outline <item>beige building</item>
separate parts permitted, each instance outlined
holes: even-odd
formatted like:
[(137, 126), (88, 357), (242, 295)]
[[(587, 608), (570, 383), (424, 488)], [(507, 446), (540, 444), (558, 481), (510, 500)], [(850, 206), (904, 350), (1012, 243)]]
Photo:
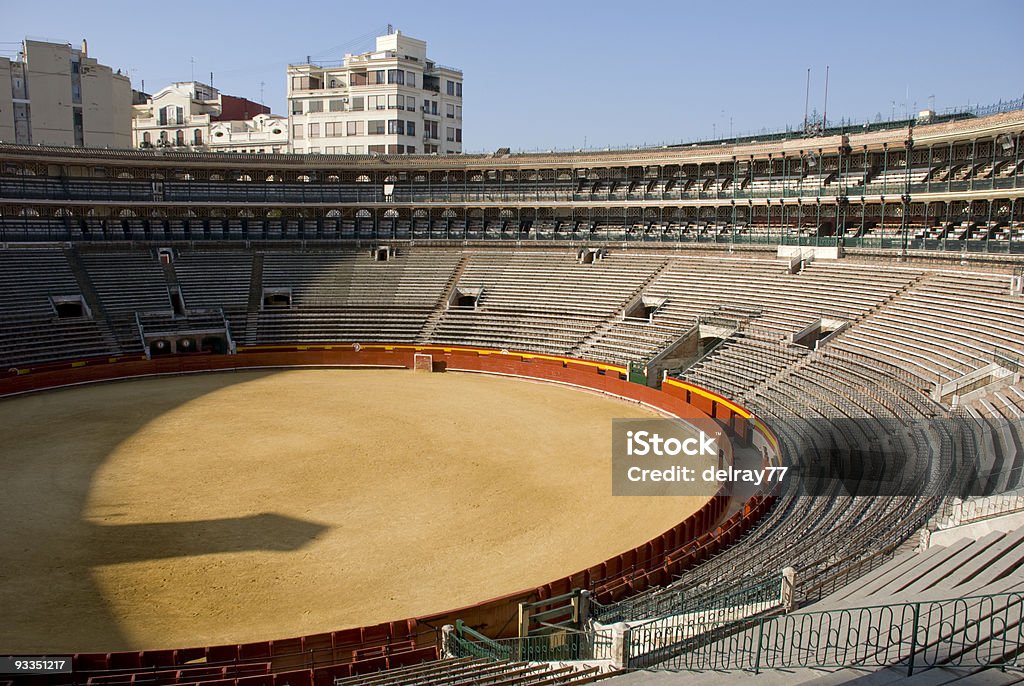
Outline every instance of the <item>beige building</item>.
[(84, 40), (80, 49), (73, 49), (71, 45), (30, 40), (25, 40), (19, 60), (0, 59), (0, 141), (28, 144), (123, 148), (131, 147), (131, 122), (132, 90), (128, 77), (88, 56), (87, 44)]
[(263, 152), (287, 152), (287, 120), (271, 114), (268, 107), (243, 98), (227, 95), (210, 85), (193, 81), (174, 83), (157, 92), (144, 103), (134, 106), (132, 118), (132, 141), (135, 148), (175, 148), (202, 151)]
[(289, 141), (292, 152), (318, 154), (387, 154), (462, 153), (462, 105), (463, 73), (458, 69), (438, 65), (427, 57), (426, 42), (394, 32), (377, 38), (375, 51), (348, 56), (338, 65), (298, 64), (288, 66)]

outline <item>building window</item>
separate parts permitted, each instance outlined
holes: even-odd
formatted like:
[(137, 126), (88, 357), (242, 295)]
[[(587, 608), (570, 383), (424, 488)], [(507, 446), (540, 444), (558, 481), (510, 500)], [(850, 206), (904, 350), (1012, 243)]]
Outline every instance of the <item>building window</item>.
[(424, 121), (424, 132), (425, 136), (435, 140), (439, 138), (439, 129), (438, 122), (432, 121)]
[(308, 125), (309, 131), (309, 138), (320, 138), (320, 123), (311, 123)]
[(462, 129), (460, 128), (456, 128), (456, 142), (462, 142)]
[(168, 132), (166, 131), (161, 131), (159, 135), (159, 139), (161, 143), (165, 143), (165, 145), (168, 141)]
[(300, 139), (304, 138), (304, 128), (302, 124), (292, 124), (292, 135), (293, 139)]
[(405, 85), (412, 87), (416, 87), (416, 73), (408, 70), (405, 74)]
[(371, 72), (373, 83), (378, 84), (386, 84), (386, 75), (384, 70), (377, 70), (372, 72)]
[(368, 84), (367, 74), (362, 72), (352, 73), (350, 76), (350, 82), (351, 86), (363, 86)]
[(456, 118), (461, 120), (462, 118), (462, 106), (456, 106)]
[(404, 154), (404, 146), (399, 144), (395, 145), (388, 145), (388, 154)]
[(325, 122), (325, 137), (335, 137), (344, 135), (344, 122)]
[(299, 115), (303, 114), (303, 105), (302, 101), (294, 100), (292, 102), (292, 106), (291, 113), (294, 115)]
[(385, 135), (385, 120), (370, 120), (368, 123), (368, 135)]
[(402, 70), (394, 69), (389, 69), (387, 72), (387, 80), (388, 84), (405, 85), (404, 75), (406, 73)]
[(159, 122), (160, 126), (175, 125), (183, 123), (183, 109), (173, 105), (169, 105), (160, 109)]
[(447, 118), (455, 119), (455, 106), (449, 103), (446, 107), (446, 114)]
[(431, 114), (436, 116), (437, 114), (438, 116), (438, 102), (432, 100), (431, 105)]
[(319, 77), (305, 76), (293, 76), (291, 81), (292, 85), (292, 90), (312, 90), (321, 88), (321, 81)]
[(406, 134), (410, 136), (414, 136), (416, 132), (416, 127), (414, 121), (407, 121), (406, 124)]
[(387, 101), (386, 96), (382, 95), (377, 96), (369, 96), (368, 101), (368, 109), (375, 110), (384, 110), (387, 106)]
[(359, 145), (351, 145), (346, 147), (346, 154), (364, 154), (364, 150), (363, 146)]
[(344, 101), (339, 99), (334, 100), (329, 100), (329, 111), (334, 112), (339, 112), (344, 111)]
[(352, 111), (364, 111), (364, 96), (356, 96), (352, 98)]
[(447, 133), (446, 140), (450, 142), (455, 142), (455, 127), (447, 127), (446, 131)]
[(148, 145), (151, 144), (151, 137), (150, 132), (146, 131), (147, 132), (143, 132), (142, 141), (143, 143)]
[(406, 153), (409, 154), (415, 154), (416, 150), (415, 146), (407, 146), (406, 149)]
[(347, 129), (347, 135), (349, 136), (364, 135), (364, 121), (350, 121), (346, 123)]
[(193, 144), (197, 146), (203, 145), (203, 137), (201, 129), (195, 129), (193, 135)]
[(446, 84), (446, 91), (448, 95), (455, 96), (455, 83), (447, 79)]
[(388, 133), (393, 134), (404, 135), (405, 131), (404, 121), (400, 120), (388, 120)]
[[(388, 102), (388, 109), (402, 109), (404, 105), (404, 97), (394, 94), (390, 94), (387, 96)], [(399, 104), (399, 98), (401, 98), (401, 107)]]
[(367, 152), (374, 153), (384, 154), (386, 150), (386, 145), (370, 145)]
[(318, 147), (311, 147), (308, 152), (311, 154), (319, 154), (320, 152), (320, 148)]
[(185, 136), (184, 131), (180, 129), (176, 131), (175, 136), (176, 145), (181, 146), (185, 146)]
[(406, 111), (415, 111), (416, 105), (415, 97), (411, 96), (406, 96)]
[(456, 91), (455, 95), (458, 97), (462, 97), (463, 93), (462, 86), (464, 85), (460, 82), (456, 82)]
[(315, 100), (308, 103), (308, 113), (316, 113), (323, 112), (323, 101), (319, 100)]

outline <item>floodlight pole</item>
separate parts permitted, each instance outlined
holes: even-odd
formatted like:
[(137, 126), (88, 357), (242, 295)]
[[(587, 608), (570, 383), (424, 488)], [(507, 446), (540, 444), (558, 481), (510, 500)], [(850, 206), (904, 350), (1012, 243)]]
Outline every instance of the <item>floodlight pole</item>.
[(904, 193), (901, 198), (902, 202), (901, 233), (901, 252), (900, 257), (901, 261), (906, 261), (908, 248), (908, 233), (909, 229), (908, 216), (910, 210), (911, 196), (911, 173), (913, 149), (914, 145), (913, 140), (913, 124), (911, 123), (908, 130), (908, 136), (905, 142), (905, 152), (906, 156)]

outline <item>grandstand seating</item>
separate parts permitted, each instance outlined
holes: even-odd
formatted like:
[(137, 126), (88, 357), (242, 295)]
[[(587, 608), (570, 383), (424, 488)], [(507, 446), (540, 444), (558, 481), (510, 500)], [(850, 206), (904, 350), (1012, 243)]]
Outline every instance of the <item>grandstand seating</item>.
[[(938, 470), (921, 479), (913, 494), (883, 498), (835, 492), (827, 499), (795, 490), (785, 492), (759, 526), (736, 545), (684, 573), (668, 588), (701, 598), (720, 587), (756, 584), (786, 565), (799, 569), (798, 602), (810, 603), (833, 594), (838, 579), (854, 578), (888, 566), (904, 540), (926, 522), (954, 480), (962, 478), (926, 434), (939, 430), (927, 422), (946, 417), (948, 409), (928, 398), (933, 385), (982, 366), (991, 350), (1019, 356), (1024, 306), (1001, 275), (854, 261), (835, 263), (817, 260), (794, 275), (785, 263), (768, 258), (610, 250), (592, 264), (581, 264), (575, 251), (402, 248), (387, 261), (377, 261), (368, 250), (237, 249), (181, 250), (168, 268), (148, 249), (123, 250), (90, 246), (73, 249), (0, 249), (1, 354), (4, 366), (139, 350), (134, 318), (138, 312), (148, 331), (173, 330), (181, 318), (173, 316), (168, 287), (179, 285), (186, 307), (224, 312), (246, 344), (380, 342), (472, 345), (556, 353), (618, 363), (646, 360), (699, 321), (734, 318), (737, 329), (707, 356), (682, 373), (682, 378), (742, 402), (773, 427), (793, 461), (812, 461), (837, 445), (848, 450), (866, 442), (894, 440), (910, 462), (938, 464)], [(958, 421), (988, 421), (994, 447), (980, 467), (987, 493), (1012, 487), (1022, 482), (1020, 425), (1004, 428), (998, 423), (1024, 415), (1024, 390), (1010, 383), (969, 402)], [(818, 349), (791, 342), (791, 337), (822, 317), (849, 324)], [(92, 317), (57, 319), (47, 296), (76, 295), (96, 304)], [(506, 668), (535, 680), (596, 677), (600, 675), (541, 674), (539, 668), (513, 664)], [(662, 302), (648, 319), (624, 316), (641, 295)], [(629, 598), (631, 613), (655, 612), (657, 590)], [(290, 303), (282, 307), (263, 303), (263, 289), (289, 292)], [(455, 288), (479, 294), (475, 306), (448, 304)], [(238, 686), (280, 674), (215, 675)], [(409, 678), (449, 669), (430, 663), (408, 670)], [(815, 417), (842, 427), (829, 435)], [(453, 674), (470, 667), (450, 665)]]
[(381, 673), (336, 679), (333, 686), (413, 686), (491, 684), (522, 685), (536, 684), (569, 686), (592, 683), (613, 676), (612, 672), (595, 667), (554, 666), (544, 663), (493, 661), (482, 659), (457, 659), (431, 662)]

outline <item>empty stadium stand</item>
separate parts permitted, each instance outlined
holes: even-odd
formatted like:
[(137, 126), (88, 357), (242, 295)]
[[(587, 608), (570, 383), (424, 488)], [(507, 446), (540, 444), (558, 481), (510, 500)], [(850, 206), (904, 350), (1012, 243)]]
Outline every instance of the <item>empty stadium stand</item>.
[[(731, 545), (692, 558), (687, 545), (668, 551), (679, 573), (631, 579), (628, 569), (592, 582), (603, 592), (593, 611), (601, 621), (656, 622), (721, 604), (721, 591), (764, 589), (787, 567), (795, 569), (791, 614), (756, 616), (783, 647), (794, 645), (793, 618), (809, 612), (817, 623), (848, 609), (951, 602), (975, 593), (1001, 598), (989, 613), (1018, 628), (1021, 547), (1019, 531), (912, 553), (919, 532), (956, 503), (962, 518), (976, 498), (1024, 487), (1024, 393), (1019, 370), (1024, 348), (1024, 159), (1024, 111), (910, 127), (906, 123), (822, 136), (696, 147), (564, 154), (377, 157), (228, 156), (0, 145), (0, 381), (152, 355), (151, 337), (186, 338), (223, 330), (229, 346), (176, 349), (185, 358), (303, 347), (402, 344), (441, 348), (463, 346), (566, 356), (623, 380), (689, 335), (699, 339), (698, 354), (669, 371), (666, 382), (712, 410), (736, 402), (773, 433), (789, 466), (808, 468), (838, 454), (870, 457), (863, 446), (882, 447), (909, 465), (905, 492), (885, 497), (848, 492), (835, 482), (814, 493), (792, 487), (722, 516), (765, 515)], [(254, 686), (437, 683), (587, 683), (608, 676), (608, 670), (514, 659), (438, 661), (435, 628), (402, 623), (254, 644), (76, 657), (86, 683)], [(931, 678), (980, 680), (981, 652), (997, 643), (974, 606), (964, 612), (967, 662), (928, 662)], [(741, 623), (716, 626), (712, 642), (683, 644), (693, 655), (744, 656), (756, 630)], [(884, 654), (876, 666), (906, 665), (910, 653)], [(998, 653), (1002, 664), (1019, 665), (1019, 650)], [(626, 685), (661, 675), (616, 676)], [(656, 664), (693, 667), (657, 653)], [(928, 646), (944, 644), (925, 629)]]

